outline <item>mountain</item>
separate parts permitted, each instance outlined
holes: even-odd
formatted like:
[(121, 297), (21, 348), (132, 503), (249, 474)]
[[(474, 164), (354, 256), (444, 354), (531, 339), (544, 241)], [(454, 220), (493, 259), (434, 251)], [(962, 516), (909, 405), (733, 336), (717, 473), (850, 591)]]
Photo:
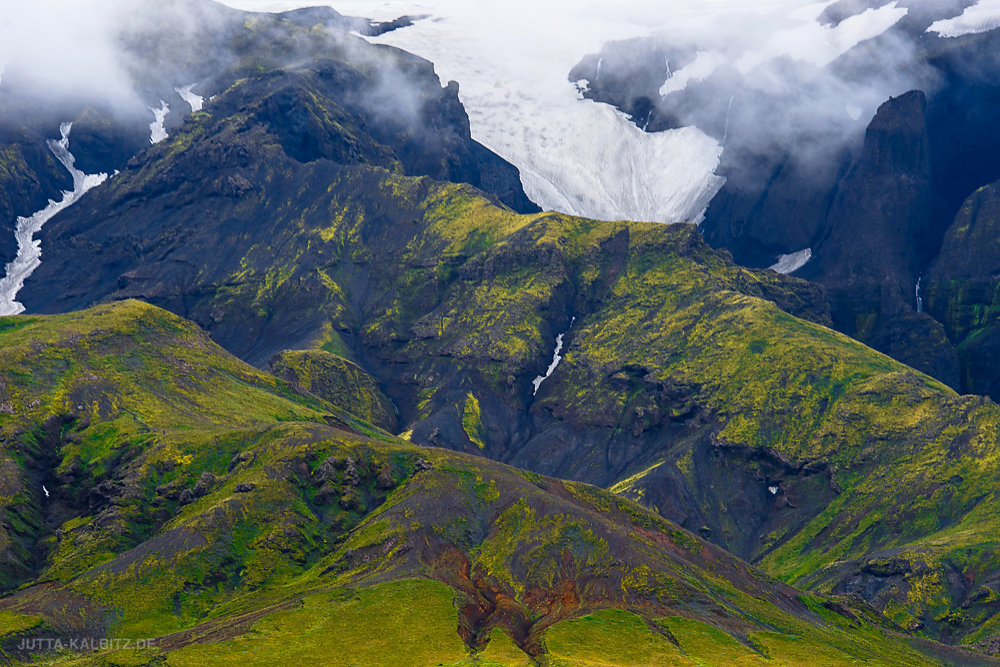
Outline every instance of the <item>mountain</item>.
[[(325, 120), (351, 124), (364, 135), (357, 146), (339, 148), (367, 152), (365, 158), (379, 164), (391, 162), (403, 172), (476, 185), (520, 212), (538, 211), (522, 192), (516, 169), (470, 138), (468, 118), (458, 99), (456, 83), (442, 87), (431, 63), (396, 49), (373, 47), (349, 31), (377, 32), (399, 27), (346, 18), (330, 9), (274, 15), (240, 12), (209, 1), (189, 0), (165, 6), (144, 0), (130, 10), (129, 19), (116, 28), (113, 41), (120, 67), (128, 71), (129, 94), (111, 98), (100, 89), (57, 96), (33, 83), (31, 68), (15, 62), (7, 67), (0, 90), (0, 137), (5, 147), (0, 178), (5, 178), (0, 210), (6, 221), (30, 215), (69, 187), (70, 177), (46, 147), (46, 139), (58, 139), (60, 123), (73, 122), (70, 143), (78, 168), (87, 173), (115, 173), (151, 142), (152, 110), (166, 104), (162, 129), (169, 137), (196, 106), (246, 79), (246, 74), (279, 69), (322, 54), (324, 65), (312, 74), (324, 83), (319, 98), (311, 102), (333, 116)], [(313, 153), (332, 149), (322, 145), (324, 130), (305, 112), (286, 125), (283, 139), (299, 159), (308, 160)], [(295, 84), (283, 78), (284, 90), (272, 90), (268, 108), (259, 110), (279, 117), (300, 102)], [(9, 261), (17, 250), (12, 234), (2, 234), (0, 260)], [(336, 106), (328, 97), (336, 89)]]
[[(398, 429), (414, 442), (483, 455), (536, 472), (596, 484), (642, 501), (688, 529), (781, 577), (825, 591), (859, 592), (900, 624), (931, 637), (974, 642), (991, 636), (989, 622), (998, 612), (989, 590), (998, 570), (990, 564), (992, 425), (1000, 414), (989, 400), (959, 397), (943, 385), (828, 329), (830, 314), (823, 289), (795, 278), (741, 268), (705, 243), (694, 226), (599, 222), (551, 213), (518, 215), (470, 187), (403, 175), (398, 167), (371, 164), (377, 147), (346, 124), (325, 123), (317, 106), (298, 105), (328, 137), (307, 157), (287, 137), (287, 119), (267, 112), (274, 91), (298, 90), (298, 99), (318, 99), (322, 60), (296, 69), (259, 73), (219, 96), (168, 140), (143, 152), (123, 171), (44, 229), (45, 259), (21, 295), (30, 312), (65, 311), (112, 299), (140, 298), (192, 319), (235, 355), (262, 366), (285, 349), (321, 350), (352, 362), (372, 377), (398, 412)], [(296, 379), (306, 389), (324, 396), (323, 381)], [(562, 359), (543, 379), (560, 335)]]
[[(396, 439), (231, 357), (188, 322), (141, 302), (126, 301), (60, 316), (2, 319), (0, 366), (6, 408), (2, 417), (5, 596), (0, 599), (0, 645), (7, 660), (21, 660), (70, 641), (101, 647), (101, 664), (225, 664), (250, 657), (259, 665), (326, 655), (331, 664), (473, 664), (527, 664), (530, 659), (624, 665), (635, 659), (717, 665), (726, 660), (796, 662), (820, 654), (831, 665), (862, 659), (897, 664), (938, 664), (933, 655), (975, 656), (910, 642), (857, 598), (836, 599), (799, 593), (633, 503), (594, 487), (547, 478), (460, 453), (423, 448)], [(121, 643), (135, 637), (152, 638), (138, 649)]]
[[(30, 315), (0, 319), (0, 428), (3, 450), (3, 649), (13, 660), (31, 658), (21, 640), (156, 638), (156, 649), (100, 657), (190, 663), (306, 659), (330, 644), (391, 665), (420, 651), (422, 663), (626, 664), (656, 661), (797, 663), (992, 664), (1000, 635), (1000, 566), (995, 559), (998, 406), (986, 396), (960, 396), (944, 383), (830, 328), (850, 319), (843, 295), (885, 288), (884, 309), (860, 323), (898, 338), (920, 324), (914, 339), (967, 337), (967, 349), (989, 350), (991, 189), (980, 190), (942, 243), (952, 260), (927, 272), (926, 313), (907, 313), (897, 283), (860, 274), (870, 258), (851, 238), (892, 245), (886, 265), (909, 266), (908, 239), (926, 232), (934, 179), (927, 96), (916, 92), (883, 104), (831, 205), (844, 243), (805, 267), (828, 267), (828, 285), (736, 264), (730, 251), (712, 248), (695, 225), (596, 220), (529, 209), (511, 166), (473, 143), (454, 85), (442, 88), (428, 62), (356, 40), (336, 16), (323, 12), (281, 17), (239, 15), (221, 35), (252, 44), (205, 80), (214, 96), (44, 226), (42, 262), (17, 295)], [(71, 143), (80, 161), (128, 152), (127, 127), (111, 119), (105, 153)], [(853, 225), (851, 211), (863, 206), (883, 216), (874, 228)], [(967, 293), (985, 306), (963, 310)]]

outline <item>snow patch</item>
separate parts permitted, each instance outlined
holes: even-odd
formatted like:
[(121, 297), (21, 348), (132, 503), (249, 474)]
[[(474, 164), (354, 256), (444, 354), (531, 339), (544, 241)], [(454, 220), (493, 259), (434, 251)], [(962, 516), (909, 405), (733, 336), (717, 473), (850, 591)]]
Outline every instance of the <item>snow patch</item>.
[(190, 107), (193, 113), (202, 110), (204, 103), (204, 97), (196, 94), (191, 91), (196, 84), (191, 84), (174, 90), (178, 93), (178, 94)]
[[(564, 335), (570, 330), (568, 328), (567, 331), (557, 335), (555, 348), (552, 361), (547, 369), (546, 373), (542, 376), (537, 376), (532, 382), (534, 388), (533, 395), (536, 395), (542, 382), (551, 376), (556, 369), (562, 359), (561, 353), (563, 346)], [(571, 318), (570, 327), (574, 324), (576, 317)]]
[(161, 105), (159, 109), (150, 108), (154, 115), (154, 120), (149, 126), (151, 134), (150, 137), (150, 143), (155, 144), (166, 139), (169, 136), (165, 129), (164, 125), (166, 117), (169, 112), (169, 105), (161, 99), (160, 102)]
[(802, 268), (812, 257), (812, 252), (810, 248), (807, 248), (794, 253), (779, 255), (777, 262), (768, 268), (781, 274), (790, 274)]
[(966, 35), (986, 32), (1000, 27), (1000, 0), (981, 0), (977, 4), (966, 8), (961, 15), (947, 19), (942, 19), (934, 22), (927, 29), (927, 33), (936, 33), (945, 38), (954, 38)]
[(776, 495), (777, 494), (779, 490), (779, 486), (775, 486), (771, 485), (772, 486), (768, 486), (768, 490), (772, 495)]
[(73, 180), (73, 191), (63, 192), (62, 199), (58, 202), (50, 200), (47, 206), (29, 217), (18, 217), (16, 224), (15, 236), (18, 246), (16, 258), (7, 264), (5, 276), (0, 282), (0, 315), (15, 315), (25, 311), (24, 306), (15, 300), (26, 279), (41, 265), (41, 241), (33, 238), (51, 218), (75, 203), (88, 191), (107, 180), (107, 174), (87, 175), (75, 167), (75, 158), (69, 150), (69, 138), (73, 123), (66, 122), (60, 126), (61, 139), (57, 141), (50, 139), (47, 143), (50, 150), (71, 175)]

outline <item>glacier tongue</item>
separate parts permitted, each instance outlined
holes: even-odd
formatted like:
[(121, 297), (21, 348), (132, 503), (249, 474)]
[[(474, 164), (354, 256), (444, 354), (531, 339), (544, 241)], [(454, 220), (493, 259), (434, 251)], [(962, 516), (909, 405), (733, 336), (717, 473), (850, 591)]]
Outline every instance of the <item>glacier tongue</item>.
[(107, 178), (106, 174), (87, 175), (75, 167), (75, 158), (69, 150), (69, 139), (72, 123), (66, 122), (60, 126), (61, 140), (48, 140), (48, 147), (73, 178), (73, 191), (64, 192), (61, 201), (50, 200), (47, 206), (29, 217), (18, 217), (15, 234), (18, 245), (18, 251), (15, 259), (6, 265), (6, 274), (0, 281), (0, 315), (14, 315), (24, 311), (24, 306), (15, 299), (26, 280), (41, 263), (41, 241), (33, 238), (43, 225), (58, 213), (75, 203), (89, 190), (104, 182)]
[[(526, 195), (544, 209), (606, 220), (626, 219), (659, 222), (700, 221), (708, 204), (725, 182), (715, 174), (723, 149), (715, 140), (694, 127), (658, 133), (645, 133), (614, 108), (581, 98), (577, 86), (566, 77), (583, 53), (598, 50), (605, 39), (633, 35), (635, 27), (602, 24), (600, 36), (582, 38), (542, 29), (554, 23), (540, 19), (530, 35), (509, 35), (511, 43), (500, 53), (493, 53), (504, 28), (491, 20), (495, 13), (506, 15), (514, 9), (485, 8), (481, 3), (433, 2), (418, 2), (405, 13), (429, 13), (435, 17), (371, 40), (396, 46), (431, 60), (442, 81), (455, 80), (460, 83), (460, 97), (469, 115), (473, 138), (518, 167)], [(337, 3), (338, 11), (369, 16), (375, 8), (360, 1)], [(535, 3), (534, 9), (550, 13), (554, 8)]]

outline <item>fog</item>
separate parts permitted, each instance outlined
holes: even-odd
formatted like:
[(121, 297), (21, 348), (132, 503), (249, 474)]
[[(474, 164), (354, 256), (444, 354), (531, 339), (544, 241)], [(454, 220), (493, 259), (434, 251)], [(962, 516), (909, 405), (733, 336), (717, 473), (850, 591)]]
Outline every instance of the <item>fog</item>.
[[(769, 150), (777, 141), (822, 165), (831, 153), (857, 139), (880, 102), (913, 87), (934, 87), (934, 75), (915, 58), (923, 34), (900, 29), (915, 13), (931, 11), (932, 35), (955, 36), (1000, 24), (997, 0), (848, 0), (817, 2), (798, 0), (590, 0), (509, 0), (501, 4), (462, 0), (347, 0), (327, 3), (343, 14), (390, 20), (405, 14), (428, 17), (369, 41), (395, 45), (431, 60), (443, 82), (457, 80), (475, 138), (519, 167), (527, 194), (543, 207), (605, 219), (630, 218), (667, 222), (698, 219), (724, 181), (716, 174), (724, 151), (734, 143), (751, 150)], [(173, 109), (187, 108), (174, 89), (194, 82), (168, 76), (151, 82), (148, 69), (138, 78), (122, 47), (121, 35), (158, 29), (164, 12), (186, 18), (188, 36), (211, 30), (216, 14), (195, 0), (160, 3), (143, 0), (36, 0), (4, 9), (0, 22), (0, 90), (12, 80), (52, 96), (97, 95), (118, 107), (151, 115), (162, 98)], [(673, 65), (664, 60), (657, 101), (677, 118), (676, 126), (663, 132), (645, 132), (612, 107), (581, 98), (590, 81), (570, 82), (568, 73), (589, 54), (598, 54), (610, 42), (644, 38), (679, 58)], [(255, 11), (280, 11), (318, 4), (296, 0), (226, 0), (226, 6)], [(389, 82), (373, 102), (378, 108), (408, 107), (405, 81)], [(176, 52), (144, 54), (165, 71), (178, 66)], [(189, 65), (206, 59), (206, 54), (191, 54)]]
[(119, 56), (115, 35), (127, 18), (120, 3), (91, 0), (32, 0), (32, 2), (7, 3), (0, 12), (0, 73), (16, 72), (19, 79), (55, 96), (87, 95), (100, 90), (108, 99), (121, 100), (133, 99), (131, 82)]

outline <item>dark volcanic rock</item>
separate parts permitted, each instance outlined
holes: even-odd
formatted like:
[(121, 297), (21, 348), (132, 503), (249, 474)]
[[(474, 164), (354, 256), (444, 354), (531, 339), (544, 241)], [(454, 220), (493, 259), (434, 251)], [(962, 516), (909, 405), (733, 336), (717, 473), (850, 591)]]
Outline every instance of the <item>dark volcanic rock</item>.
[(931, 260), (941, 233), (936, 227), (935, 211), (940, 209), (932, 188), (925, 95), (913, 90), (882, 105), (867, 130), (862, 156), (839, 185), (828, 215), (828, 236), (819, 243), (815, 260), (800, 273), (820, 280), (828, 288), (835, 327), (957, 388), (958, 384), (957, 359), (940, 326), (928, 316), (916, 312), (915, 288), (922, 267)]

